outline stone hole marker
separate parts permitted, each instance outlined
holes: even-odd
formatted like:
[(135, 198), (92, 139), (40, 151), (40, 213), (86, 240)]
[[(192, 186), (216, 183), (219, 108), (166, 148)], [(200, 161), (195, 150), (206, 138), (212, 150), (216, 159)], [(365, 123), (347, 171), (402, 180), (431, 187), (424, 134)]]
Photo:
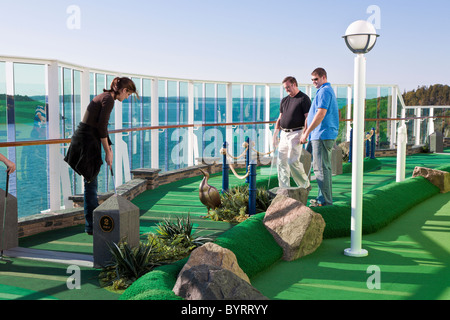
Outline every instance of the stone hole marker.
[(430, 152), (435, 153), (443, 153), (444, 145), (442, 132), (436, 131), (430, 135), (429, 136), (428, 138), (429, 142), (429, 146)]
[[(8, 193), (6, 204), (6, 212), (4, 212), (5, 207), (5, 190), (0, 189), (0, 250), (6, 250), (18, 247), (18, 213), (17, 198), (12, 195)], [(5, 216), (5, 220), (3, 225), (4, 214)]]
[(100, 268), (105, 266), (111, 262), (113, 257), (110, 251), (110, 246), (114, 243), (118, 244), (122, 240), (126, 241), (132, 248), (139, 245), (139, 208), (128, 200), (116, 194), (110, 197), (95, 209), (93, 220), (94, 225), (93, 236), (93, 246), (94, 268)]

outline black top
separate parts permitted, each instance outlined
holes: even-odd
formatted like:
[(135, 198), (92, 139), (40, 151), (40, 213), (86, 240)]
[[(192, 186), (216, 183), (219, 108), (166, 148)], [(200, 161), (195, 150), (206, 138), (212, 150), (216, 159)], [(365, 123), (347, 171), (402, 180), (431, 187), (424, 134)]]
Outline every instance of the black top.
[(299, 90), (299, 93), (294, 97), (289, 96), (289, 95), (282, 99), (280, 106), (280, 111), (281, 115), (280, 124), (281, 128), (286, 129), (292, 129), (296, 128), (303, 127), (305, 123), (305, 114), (308, 114), (311, 105), (311, 101), (309, 97), (305, 94)]
[(99, 134), (100, 138), (108, 138), (108, 131), (107, 129), (110, 115), (114, 106), (114, 99), (109, 92), (104, 92), (93, 99), (88, 106), (82, 122), (98, 129)]

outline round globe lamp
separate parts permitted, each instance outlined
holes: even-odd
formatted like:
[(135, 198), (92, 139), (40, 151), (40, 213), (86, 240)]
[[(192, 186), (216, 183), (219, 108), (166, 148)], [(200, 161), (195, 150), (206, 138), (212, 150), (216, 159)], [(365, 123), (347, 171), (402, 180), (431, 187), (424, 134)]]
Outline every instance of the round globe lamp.
[(359, 54), (363, 54), (367, 53), (372, 50), (376, 43), (377, 39), (380, 36), (376, 34), (376, 30), (374, 26), (370, 23), (364, 20), (359, 20), (352, 23), (347, 29), (343, 37), (345, 40), (347, 47), (354, 53)]

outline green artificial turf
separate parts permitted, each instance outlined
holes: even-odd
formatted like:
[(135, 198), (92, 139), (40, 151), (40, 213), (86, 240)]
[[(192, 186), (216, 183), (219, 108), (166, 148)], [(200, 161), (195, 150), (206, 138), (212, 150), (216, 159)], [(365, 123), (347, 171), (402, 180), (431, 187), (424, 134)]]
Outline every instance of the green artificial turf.
[(176, 295), (172, 290), (176, 282), (179, 271), (180, 272), (187, 260), (187, 258), (170, 265), (167, 265), (159, 267), (143, 276), (137, 280), (120, 296), (120, 300), (183, 300)]
[[(314, 253), (294, 261), (280, 261), (251, 279), (253, 286), (271, 300), (450, 300), (450, 246), (448, 230), (450, 229), (450, 193), (442, 194), (440, 193), (410, 209), (406, 213), (378, 232), (363, 236), (362, 247), (368, 251), (368, 256), (361, 258), (355, 258), (344, 255), (344, 249), (351, 247), (350, 238), (326, 239)], [(379, 270), (378, 288), (369, 287), (368, 283), (374, 285), (374, 270)]]
[[(363, 233), (372, 233), (382, 228), (415, 205), (439, 193), (439, 189), (423, 177), (408, 178), (402, 182), (387, 185), (364, 195), (363, 200)], [(215, 243), (234, 252), (240, 266), (250, 278), (270, 267), (282, 257), (282, 250), (264, 226), (262, 221), (266, 213), (260, 213), (230, 229), (217, 238)], [(174, 285), (179, 272), (187, 260), (185, 259), (169, 267), (160, 268), (143, 276), (127, 289), (120, 299), (140, 299), (159, 300), (180, 299), (171, 291)], [(335, 238), (349, 235), (351, 209), (349, 203), (343, 202), (332, 206), (315, 208), (318, 213), (322, 214), (327, 225), (324, 234), (324, 238)]]
[[(252, 217), (247, 223), (236, 226), (223, 222), (215, 222), (202, 218), (207, 210), (200, 202), (198, 196), (198, 187), (202, 177), (194, 177), (159, 187), (155, 190), (149, 190), (132, 201), (141, 209), (141, 239), (145, 240), (148, 232), (153, 232), (157, 224), (164, 218), (190, 214), (195, 230), (199, 235), (212, 236), (217, 243), (234, 251), (241, 267), (250, 277), (252, 282), (260, 276), (280, 263), (281, 249), (271, 240), (262, 224), (263, 214)], [(160, 267), (139, 279), (121, 295), (100, 288), (98, 281), (98, 270), (82, 268), (82, 290), (68, 290), (65, 282), (68, 276), (66, 266), (20, 259), (14, 259), (12, 264), (0, 264), (0, 270), (0, 299), (8, 297), (23, 295), (23, 299), (40, 299), (53, 298), (70, 300), (83, 299), (134, 299), (138, 300), (179, 299), (172, 291), (179, 272), (187, 260), (185, 259), (171, 265)], [(402, 183), (392, 183), (395, 176), (396, 157), (376, 159), (382, 162), (381, 170), (367, 170), (371, 167), (365, 164), (364, 184), (363, 229), (365, 234), (372, 232), (390, 221), (396, 222), (407, 206), (413, 205), (438, 192), (436, 188), (423, 178), (411, 178)], [(346, 242), (349, 231), (351, 210), (350, 205), (351, 196), (350, 185), (351, 174), (343, 174), (333, 177), (333, 197), (336, 201), (334, 206), (327, 208), (317, 208), (323, 215), (327, 223), (324, 236), (327, 240), (312, 256), (319, 256), (318, 260), (331, 259), (344, 264), (341, 260), (343, 247), (342, 242)], [(92, 253), (92, 238), (83, 232), (83, 225), (20, 239), (20, 247), (88, 254)], [(433, 154), (408, 155), (406, 167), (408, 177), (416, 165), (450, 172), (450, 163), (445, 156)], [(324, 268), (326, 275), (321, 283), (302, 284), (299, 288), (305, 294), (326, 290), (332, 292), (333, 285), (342, 286), (329, 279), (328, 274), (334, 273), (342, 267), (337, 265), (330, 269)], [(277, 186), (276, 168), (263, 167), (258, 169), (258, 185), (270, 188)], [(209, 183), (221, 189), (221, 173), (212, 175)], [(230, 187), (245, 183), (230, 174)], [(309, 199), (313, 199), (317, 192), (314, 183)], [(334, 299), (333, 295), (315, 295), (319, 300), (324, 296)], [(379, 251), (370, 248), (370, 258)], [(335, 255), (333, 246), (340, 247)], [(312, 265), (310, 278), (316, 268)], [(445, 237), (446, 232), (435, 232)], [(281, 283), (288, 281), (274, 278)], [(390, 242), (386, 239), (386, 246), (391, 246)], [(426, 247), (434, 247), (431, 242)], [(287, 296), (293, 292), (284, 292)], [(342, 270), (342, 275), (348, 274)], [(242, 169), (239, 174), (244, 174)], [(406, 228), (412, 228), (409, 224)], [(292, 264), (293, 268), (298, 264)]]
[[(373, 233), (385, 226), (412, 207), (433, 196), (439, 193), (439, 188), (435, 186), (423, 177), (416, 177), (407, 179), (401, 182), (388, 184), (363, 195), (363, 223), (362, 228), (363, 234)], [(351, 201), (346, 201), (338, 202), (331, 206), (320, 207), (314, 208), (314, 211), (321, 214), (326, 222), (326, 226), (324, 232), (324, 238), (332, 238), (348, 236), (351, 234), (349, 228), (351, 217)]]
[[(364, 171), (367, 172), (379, 169), (382, 167), (382, 164), (380, 160), (376, 159), (365, 158), (364, 161)], [(352, 171), (352, 163), (344, 163), (343, 166), (343, 173), (351, 173)]]

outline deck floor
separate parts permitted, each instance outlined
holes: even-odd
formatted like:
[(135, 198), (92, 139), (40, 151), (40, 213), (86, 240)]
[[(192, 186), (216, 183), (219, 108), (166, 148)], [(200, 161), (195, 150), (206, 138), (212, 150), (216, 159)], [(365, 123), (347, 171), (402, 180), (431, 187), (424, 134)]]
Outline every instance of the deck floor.
[[(254, 286), (271, 299), (392, 299), (406, 299), (415, 298), (432, 299), (449, 298), (449, 290), (443, 288), (443, 283), (449, 287), (449, 250), (450, 236), (449, 195), (439, 195), (408, 213), (390, 226), (373, 235), (364, 238), (363, 245), (369, 249), (369, 258), (356, 261), (343, 256), (342, 252), (348, 245), (350, 239), (329, 239), (310, 257), (291, 263), (280, 263), (252, 279)], [(67, 282), (71, 274), (67, 267), (72, 259), (88, 262), (93, 250), (92, 237), (84, 233), (84, 227), (80, 225), (20, 239), (19, 246), (27, 255), (47, 255), (49, 259), (10, 258), (6, 261), (0, 261), (0, 300), (22, 299), (27, 300), (52, 299), (67, 300), (117, 300), (120, 294), (101, 288), (98, 279), (99, 270), (80, 263), (81, 279), (81, 289), (68, 289)], [(190, 215), (197, 233), (215, 237), (233, 226), (229, 223), (212, 221), (202, 218), (206, 213), (206, 209), (200, 202), (198, 196), (198, 186), (202, 177), (195, 177), (147, 191), (132, 200), (141, 210), (140, 231), (142, 239), (147, 238), (146, 234), (154, 231), (156, 226), (162, 219), (176, 215)], [(364, 193), (395, 181), (396, 158), (381, 158), (383, 169), (364, 174)], [(420, 154), (407, 157), (407, 177), (411, 176), (414, 166), (436, 167), (450, 161), (450, 152), (442, 154)], [(351, 199), (351, 174), (333, 176), (333, 193), (335, 201)], [(366, 271), (371, 264), (381, 268), (382, 290), (367, 292), (366, 281), (369, 276)], [(441, 279), (445, 281), (432, 288), (415, 279), (416, 275), (432, 281)], [(221, 189), (221, 174), (211, 176), (210, 184)], [(230, 185), (243, 183), (230, 173)], [(68, 257), (69, 262), (52, 261), (52, 257), (62, 257)], [(310, 199), (317, 195), (314, 181)], [(338, 280), (345, 275), (349, 277), (342, 282)], [(352, 280), (352, 273), (358, 277)], [(446, 254), (448, 259), (441, 259)]]

